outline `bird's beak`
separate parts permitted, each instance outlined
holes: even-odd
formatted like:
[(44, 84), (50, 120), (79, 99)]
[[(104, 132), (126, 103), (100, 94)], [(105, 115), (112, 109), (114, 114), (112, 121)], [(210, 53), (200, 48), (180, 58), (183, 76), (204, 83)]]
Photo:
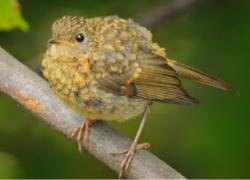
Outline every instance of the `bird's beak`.
[(51, 44), (66, 45), (73, 47), (77, 46), (76, 45), (76, 43), (63, 40), (58, 40), (52, 39), (48, 41), (50, 45)]

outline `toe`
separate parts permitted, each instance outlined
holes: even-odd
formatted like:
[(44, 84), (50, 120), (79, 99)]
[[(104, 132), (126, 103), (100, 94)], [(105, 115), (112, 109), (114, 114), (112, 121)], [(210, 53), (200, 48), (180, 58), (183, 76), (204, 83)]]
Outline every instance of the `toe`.
[(130, 149), (126, 154), (124, 158), (121, 163), (120, 168), (119, 174), (119, 178), (123, 177), (124, 173), (127, 171), (130, 166), (132, 160), (135, 152), (135, 149)]
[(77, 137), (79, 132), (79, 128), (80, 127), (76, 128), (75, 129), (71, 136), (73, 139)]
[(131, 163), (134, 156), (134, 151), (133, 151), (129, 154), (128, 159), (125, 165), (124, 172), (126, 172), (130, 166)]
[(135, 149), (137, 150), (141, 150), (142, 149), (146, 150), (150, 149), (150, 145), (151, 146), (149, 143), (145, 142), (146, 143), (137, 144)]
[(124, 151), (116, 152), (111, 152), (111, 155), (115, 156), (119, 155), (123, 155), (127, 153), (129, 151), (127, 150), (122, 150)]

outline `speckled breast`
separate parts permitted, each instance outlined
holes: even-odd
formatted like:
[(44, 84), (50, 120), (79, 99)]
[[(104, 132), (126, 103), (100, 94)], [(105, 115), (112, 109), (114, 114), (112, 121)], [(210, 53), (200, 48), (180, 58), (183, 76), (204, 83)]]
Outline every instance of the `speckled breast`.
[[(42, 62), (42, 68), (44, 77), (48, 80), (50, 86), (61, 99), (65, 102), (72, 108), (76, 110), (86, 116), (93, 119), (114, 120), (124, 120), (129, 119), (142, 113), (145, 108), (148, 102), (139, 98), (129, 98), (125, 96), (121, 96), (110, 93), (98, 88), (98, 84), (93, 73), (90, 70), (81, 60), (63, 61), (59, 58), (52, 58), (48, 51), (45, 55)], [(78, 64), (81, 63), (81, 66)]]

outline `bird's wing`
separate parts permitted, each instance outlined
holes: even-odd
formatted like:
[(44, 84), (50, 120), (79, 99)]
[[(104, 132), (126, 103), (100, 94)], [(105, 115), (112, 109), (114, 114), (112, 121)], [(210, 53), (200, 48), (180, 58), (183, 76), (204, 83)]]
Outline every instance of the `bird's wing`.
[(199, 83), (214, 87), (227, 91), (228, 91), (234, 94), (238, 94), (238, 92), (230, 85), (216, 78), (201, 71), (189, 66), (180, 63), (170, 59), (167, 60), (168, 65), (169, 65), (176, 71), (179, 76), (186, 78)]
[(151, 101), (156, 101), (172, 103), (194, 104), (198, 102), (188, 94), (181, 86), (181, 81), (178, 79), (176, 71), (166, 63), (166, 59), (160, 56), (155, 54), (142, 51), (138, 57), (139, 65), (142, 70), (137, 77), (130, 81), (132, 76), (133, 78), (135, 72), (131, 71), (120, 73), (113, 73), (106, 76), (98, 80), (99, 87), (105, 91), (114, 93), (118, 95), (124, 95), (132, 97), (137, 97), (145, 99)]

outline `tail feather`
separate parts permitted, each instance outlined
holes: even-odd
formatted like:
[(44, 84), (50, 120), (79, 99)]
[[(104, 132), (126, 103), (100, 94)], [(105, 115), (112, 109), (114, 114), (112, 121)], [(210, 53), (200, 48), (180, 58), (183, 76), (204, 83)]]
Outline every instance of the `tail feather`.
[(234, 94), (238, 94), (235, 89), (234, 89), (228, 84), (207, 74), (193, 68), (183, 64), (177, 62), (173, 60), (168, 59), (167, 63), (177, 72), (177, 74), (183, 77), (197, 82), (203, 84), (221, 89), (227, 91), (228, 91)]

